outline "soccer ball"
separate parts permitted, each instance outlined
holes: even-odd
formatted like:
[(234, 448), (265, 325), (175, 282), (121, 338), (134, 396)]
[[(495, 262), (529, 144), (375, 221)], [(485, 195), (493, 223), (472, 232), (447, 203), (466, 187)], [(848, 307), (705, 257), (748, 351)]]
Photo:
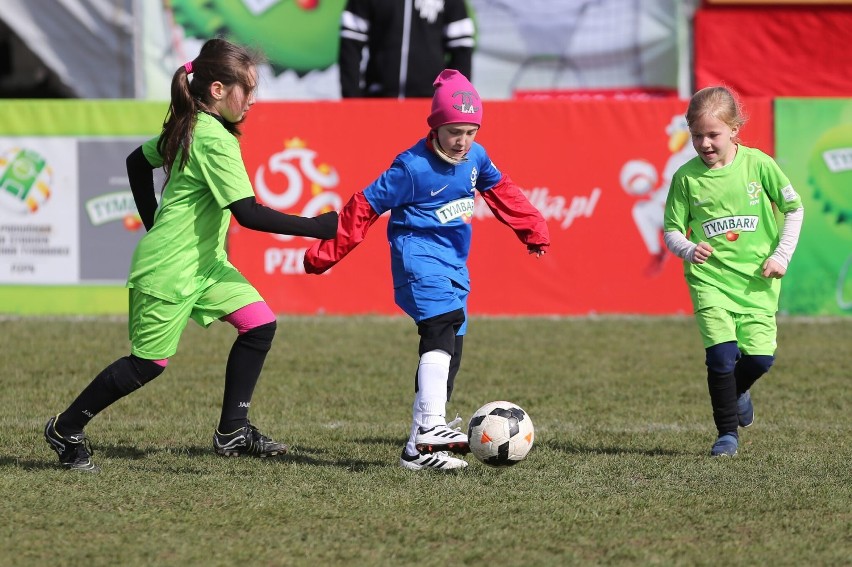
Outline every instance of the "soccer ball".
[(469, 421), (468, 434), (471, 453), (484, 464), (496, 467), (502, 467), (514, 465), (524, 459), (532, 447), (534, 439), (534, 428), (530, 416), (521, 408), (515, 404), (505, 401), (494, 401), (483, 406), (477, 410)]

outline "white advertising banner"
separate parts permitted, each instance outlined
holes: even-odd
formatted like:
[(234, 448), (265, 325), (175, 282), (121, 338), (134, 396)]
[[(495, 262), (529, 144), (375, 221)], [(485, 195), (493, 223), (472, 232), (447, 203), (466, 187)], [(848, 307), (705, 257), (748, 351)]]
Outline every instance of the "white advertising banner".
[(79, 279), (78, 185), (77, 139), (61, 137), (0, 137), (0, 283), (13, 284), (53, 284), (78, 283)]

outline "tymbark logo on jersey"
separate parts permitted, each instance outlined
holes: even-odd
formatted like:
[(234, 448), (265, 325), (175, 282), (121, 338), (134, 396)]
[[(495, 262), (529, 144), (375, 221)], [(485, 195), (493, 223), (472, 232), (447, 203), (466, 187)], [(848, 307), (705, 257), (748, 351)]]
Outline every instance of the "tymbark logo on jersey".
[[(738, 236), (739, 232), (756, 232), (759, 222), (759, 218), (755, 216), (738, 215), (713, 219), (702, 224), (705, 235), (708, 239), (724, 234), (732, 241), (736, 240)], [(730, 233), (737, 236), (733, 237), (727, 233)]]
[(460, 217), (466, 223), (470, 223), (474, 212), (474, 198), (464, 198), (453, 201), (438, 209), (435, 213), (440, 222), (443, 224)]

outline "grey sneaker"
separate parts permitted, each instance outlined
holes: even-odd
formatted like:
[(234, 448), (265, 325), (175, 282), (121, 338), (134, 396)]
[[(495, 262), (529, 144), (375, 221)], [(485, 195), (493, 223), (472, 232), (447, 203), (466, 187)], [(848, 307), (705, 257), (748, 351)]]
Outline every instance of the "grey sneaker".
[(58, 414), (47, 421), (44, 431), (45, 440), (57, 454), (62, 465), (70, 470), (95, 473), (100, 470), (92, 461), (90, 456), (95, 452), (83, 432), (72, 435), (62, 436), (56, 429), (55, 424)]
[(752, 425), (755, 417), (753, 403), (749, 391), (746, 391), (738, 397), (737, 403), (738, 419), (739, 426), (745, 428)]
[(728, 456), (732, 457), (737, 454), (738, 446), (738, 436), (734, 433), (727, 433), (719, 436), (711, 449), (711, 456), (716, 457), (723, 457)]
[(213, 437), (213, 446), (216, 453), (222, 456), (230, 457), (247, 455), (264, 458), (270, 456), (283, 455), (287, 453), (288, 448), (286, 444), (276, 442), (264, 435), (254, 426), (247, 422), (246, 426), (232, 433), (222, 434), (217, 430)]

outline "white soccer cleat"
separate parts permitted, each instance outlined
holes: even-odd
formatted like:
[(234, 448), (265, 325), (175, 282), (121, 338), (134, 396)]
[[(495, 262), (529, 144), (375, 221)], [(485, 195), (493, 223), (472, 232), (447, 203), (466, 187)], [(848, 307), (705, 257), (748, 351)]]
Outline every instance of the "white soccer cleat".
[(451, 456), (446, 452), (438, 452), (430, 454), (423, 453), (413, 456), (406, 455), (405, 449), (403, 449), (400, 460), (400, 465), (407, 469), (416, 471), (427, 469), (448, 471), (448, 470), (464, 468), (469, 465), (465, 460)]
[[(415, 445), (418, 451), (422, 453), (435, 453), (443, 451), (449, 451), (454, 453), (463, 454), (470, 452), (468, 436), (457, 428), (453, 428), (448, 425), (437, 425), (427, 429), (419, 426), (415, 438)], [(461, 422), (454, 421), (450, 423), (454, 425)]]

